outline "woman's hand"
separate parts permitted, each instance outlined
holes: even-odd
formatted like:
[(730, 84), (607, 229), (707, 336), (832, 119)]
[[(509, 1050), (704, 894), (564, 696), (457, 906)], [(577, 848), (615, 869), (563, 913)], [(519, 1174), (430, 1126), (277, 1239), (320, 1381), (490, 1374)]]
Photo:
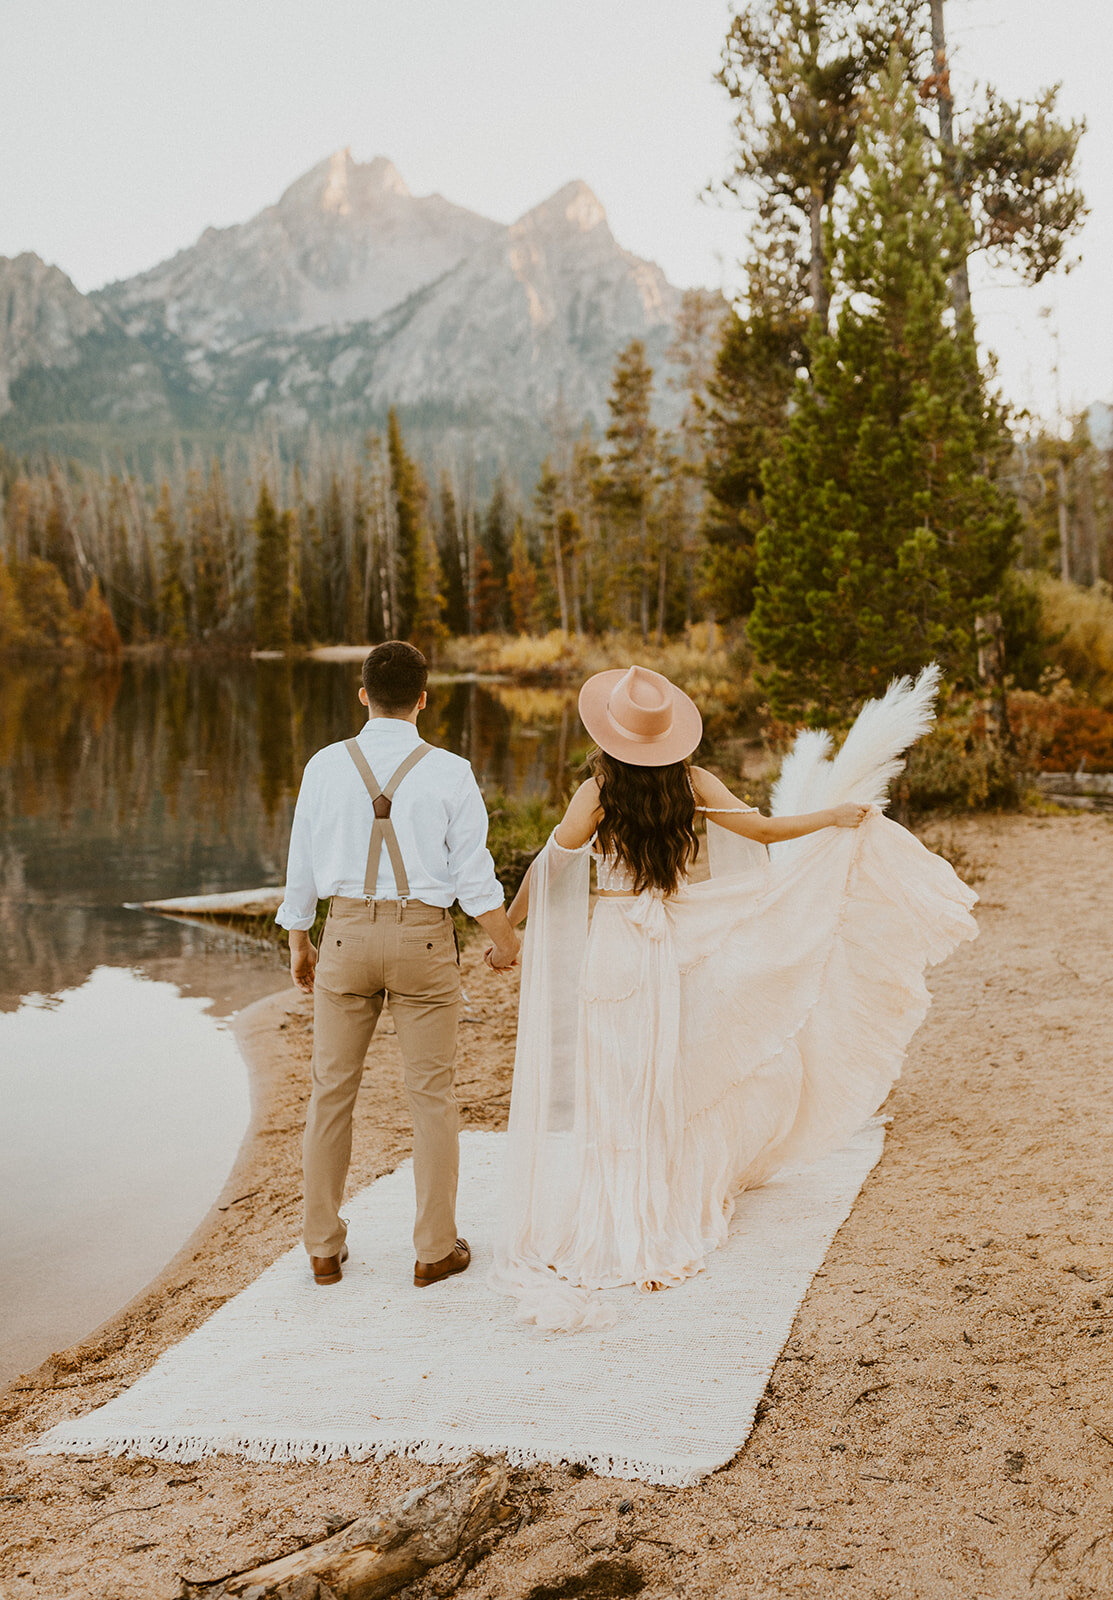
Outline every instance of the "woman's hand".
[(845, 802), (832, 808), (832, 825), (840, 827), (856, 827), (869, 815), (877, 811), (878, 807), (867, 803)]

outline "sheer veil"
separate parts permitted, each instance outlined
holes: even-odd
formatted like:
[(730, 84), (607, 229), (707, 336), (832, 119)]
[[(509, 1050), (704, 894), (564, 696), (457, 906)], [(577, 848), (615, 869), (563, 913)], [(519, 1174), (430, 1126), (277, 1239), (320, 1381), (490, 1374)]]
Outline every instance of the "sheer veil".
[(519, 1318), (546, 1326), (607, 1325), (613, 1320), (591, 1295), (563, 1281), (548, 1264), (575, 1203), (576, 1046), (579, 1029), (579, 977), (588, 931), (590, 847), (566, 851), (551, 836), (531, 867), (529, 911), (521, 958), (521, 997), (505, 1168), (504, 1232), (497, 1246), (492, 1285), (519, 1300)]

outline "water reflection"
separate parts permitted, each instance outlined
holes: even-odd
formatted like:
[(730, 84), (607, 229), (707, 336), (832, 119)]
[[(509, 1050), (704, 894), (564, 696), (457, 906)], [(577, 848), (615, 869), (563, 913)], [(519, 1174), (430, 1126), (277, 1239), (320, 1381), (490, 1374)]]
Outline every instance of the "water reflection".
[[(98, 965), (123, 965), (195, 953), (205, 934), (123, 910), (124, 902), (280, 883), (293, 805), (304, 763), (319, 746), (357, 732), (364, 714), (357, 700), (358, 664), (268, 661), (157, 662), (130, 659), (107, 670), (72, 664), (0, 664), (0, 1010), (14, 1008), (23, 994), (75, 987)], [(434, 680), (421, 726), (425, 737), (469, 757), (485, 790), (519, 796), (560, 794), (569, 784), (569, 765), (586, 746), (571, 692)]]
[[(0, 1014), (0, 1165), (4, 1219), (0, 1237), (0, 1380), (85, 1332), (133, 1294), (188, 1235), (218, 1190), (241, 1138), (248, 1108), (242, 1062), (219, 1018), (288, 982), (279, 950), (126, 908), (126, 902), (281, 883), (294, 800), (304, 764), (318, 747), (357, 732), (365, 714), (358, 702), (359, 665), (316, 662), (128, 661), (107, 669), (75, 663), (0, 664)], [(568, 762), (584, 742), (571, 693), (437, 681), (421, 726), (426, 738), (468, 756), (488, 794), (549, 795), (566, 787)]]
[(0, 1259), (0, 1384), (90, 1330), (138, 1291), (194, 1230), (228, 1173), (245, 1130), (249, 1110), (247, 1084), (234, 1040), (201, 998), (186, 999), (174, 983), (145, 979), (128, 971), (99, 966), (80, 987), (33, 1000), (0, 1019), (0, 1099), (5, 1107), (0, 1147), (0, 1211), (4, 1220)]

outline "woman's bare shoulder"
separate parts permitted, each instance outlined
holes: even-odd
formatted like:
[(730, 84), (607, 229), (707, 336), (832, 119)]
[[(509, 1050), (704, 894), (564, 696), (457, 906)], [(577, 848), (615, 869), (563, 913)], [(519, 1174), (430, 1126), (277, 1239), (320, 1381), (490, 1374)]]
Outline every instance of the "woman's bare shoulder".
[(599, 788), (596, 780), (593, 776), (582, 783), (571, 798), (564, 815), (555, 831), (556, 842), (563, 848), (579, 848), (591, 838), (602, 810), (599, 799)]
[(715, 775), (700, 767), (693, 765), (690, 769), (690, 775), (697, 802), (703, 802), (713, 795), (721, 796), (726, 791), (726, 785)]

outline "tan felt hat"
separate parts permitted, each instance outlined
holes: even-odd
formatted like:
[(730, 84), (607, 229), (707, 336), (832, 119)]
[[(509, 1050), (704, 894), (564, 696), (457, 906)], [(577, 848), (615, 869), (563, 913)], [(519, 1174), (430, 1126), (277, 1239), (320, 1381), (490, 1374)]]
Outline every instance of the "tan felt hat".
[(702, 717), (693, 700), (661, 674), (638, 666), (601, 672), (586, 681), (579, 694), (579, 714), (587, 731), (603, 751), (629, 764), (641, 766), (661, 766), (673, 764), (691, 755), (702, 738)]

